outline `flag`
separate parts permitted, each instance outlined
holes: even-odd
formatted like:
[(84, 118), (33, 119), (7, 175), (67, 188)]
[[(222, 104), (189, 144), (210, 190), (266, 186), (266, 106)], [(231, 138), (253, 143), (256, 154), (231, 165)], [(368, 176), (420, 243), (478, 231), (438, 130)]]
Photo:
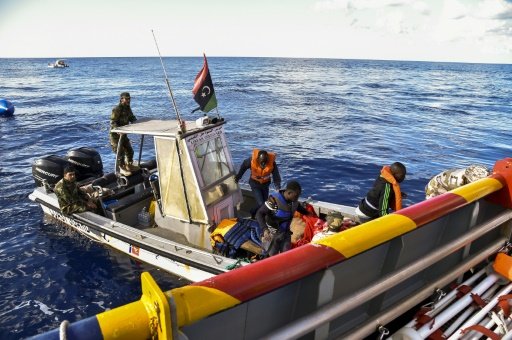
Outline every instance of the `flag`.
[(217, 107), (217, 102), (214, 90), (213, 85), (209, 71), (206, 57), (204, 54), (204, 62), (203, 67), (196, 77), (192, 91), (194, 95), (194, 99), (199, 105), (199, 109), (204, 112), (208, 112)]

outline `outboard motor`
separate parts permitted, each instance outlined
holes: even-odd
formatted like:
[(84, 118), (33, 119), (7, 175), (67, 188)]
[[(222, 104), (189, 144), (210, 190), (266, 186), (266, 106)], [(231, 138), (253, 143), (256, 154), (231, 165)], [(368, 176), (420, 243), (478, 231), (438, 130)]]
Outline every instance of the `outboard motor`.
[(99, 154), (95, 149), (87, 147), (81, 147), (72, 149), (67, 152), (67, 158), (68, 162), (74, 166), (76, 170), (77, 182), (90, 177), (99, 177), (103, 175), (103, 166), (101, 158)]
[(65, 167), (69, 165), (68, 161), (60, 156), (52, 155), (48, 155), (34, 161), (32, 165), (32, 175), (34, 179), (35, 183), (38, 187), (47, 185), (47, 188), (53, 190), (53, 188), (58, 181), (63, 178), (63, 172)]

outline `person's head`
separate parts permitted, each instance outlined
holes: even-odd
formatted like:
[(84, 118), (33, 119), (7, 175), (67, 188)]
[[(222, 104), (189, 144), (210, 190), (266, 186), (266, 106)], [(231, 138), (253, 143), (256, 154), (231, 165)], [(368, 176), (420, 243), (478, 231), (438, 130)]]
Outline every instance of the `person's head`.
[(343, 225), (343, 217), (334, 217), (330, 223), (328, 225), (328, 230), (334, 232), (339, 232), (341, 229)]
[(302, 190), (301, 186), (297, 181), (293, 180), (288, 182), (285, 189), (283, 194), (285, 199), (288, 201), (294, 202), (298, 200), (300, 196)]
[(406, 173), (406, 166), (399, 162), (394, 162), (396, 163), (391, 164), (390, 169), (393, 176), (396, 180), (396, 181), (400, 183), (405, 179)]
[(485, 166), (479, 165), (472, 165), (468, 167), (467, 167), (464, 174), (466, 184), (474, 182), (478, 180), (486, 177), (489, 176), (490, 172)]
[(130, 94), (127, 92), (122, 92), (120, 96), (120, 102), (122, 105), (126, 105), (129, 106), (130, 104), (130, 99), (131, 101)]
[(264, 150), (260, 150), (258, 153), (257, 161), (261, 168), (265, 168), (268, 162), (268, 152)]
[(76, 179), (75, 174), (76, 176), (76, 172), (74, 167), (72, 166), (67, 166), (64, 168), (63, 175), (64, 179), (69, 182), (74, 182)]
[(329, 212), (326, 218), (327, 225), (329, 230), (334, 232), (338, 232), (340, 231), (342, 226), (343, 226), (343, 222), (344, 216), (339, 212)]

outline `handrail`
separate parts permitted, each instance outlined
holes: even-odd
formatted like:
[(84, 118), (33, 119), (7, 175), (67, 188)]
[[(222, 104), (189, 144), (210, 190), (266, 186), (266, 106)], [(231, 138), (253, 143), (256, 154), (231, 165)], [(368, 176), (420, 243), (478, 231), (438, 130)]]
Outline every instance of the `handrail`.
[(432, 292), (440, 287), (444, 287), (463, 275), (463, 274), (503, 248), (503, 243), (507, 241), (507, 236), (498, 239), (489, 246), (469, 258), (456, 268), (443, 276), (438, 280), (431, 283), (418, 291), (412, 296), (401, 301), (394, 305), (389, 309), (378, 314), (366, 321), (364, 325), (359, 326), (354, 330), (347, 334), (343, 334), (343, 338), (350, 339), (362, 339), (373, 333), (380, 326), (385, 325), (402, 315), (404, 311), (410, 310), (418, 304), (418, 301), (423, 301), (432, 296)]
[(322, 325), (344, 314), (390, 288), (400, 283), (449, 255), (464, 247), (464, 246), (506, 222), (512, 220), (512, 211), (508, 210), (485, 223), (475, 227), (452, 242), (434, 251), (428, 255), (410, 264), (404, 268), (389, 274), (373, 284), (362, 289), (354, 293), (348, 298), (344, 297), (333, 301), (321, 307), (314, 312), (287, 325), (281, 329), (274, 332), (263, 338), (266, 339), (293, 339), (304, 335)]

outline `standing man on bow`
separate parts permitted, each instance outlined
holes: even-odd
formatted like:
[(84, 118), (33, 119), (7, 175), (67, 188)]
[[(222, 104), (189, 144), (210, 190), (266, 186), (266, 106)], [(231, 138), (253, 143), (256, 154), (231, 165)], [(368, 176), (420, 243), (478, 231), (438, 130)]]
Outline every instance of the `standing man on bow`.
[(269, 196), (269, 189), (272, 178), (276, 190), (279, 191), (281, 184), (281, 179), (276, 162), (276, 154), (272, 152), (268, 152), (264, 150), (254, 149), (251, 157), (244, 160), (235, 178), (235, 182), (238, 183), (248, 169), (251, 169), (251, 175), (249, 180), (249, 184), (256, 200), (257, 206), (251, 209), (251, 218), (255, 218), (256, 211), (262, 206)]
[[(133, 159), (134, 151), (127, 136), (116, 133), (110, 132), (110, 141), (113, 152), (117, 154), (117, 163), (119, 166), (119, 170), (122, 175), (130, 175), (132, 171), (138, 170), (138, 167), (133, 165)], [(132, 111), (130, 105), (131, 98), (129, 92), (123, 92), (120, 96), (120, 103), (112, 109), (110, 124), (112, 129), (133, 123), (137, 120)], [(119, 144), (120, 137), (122, 142)]]

